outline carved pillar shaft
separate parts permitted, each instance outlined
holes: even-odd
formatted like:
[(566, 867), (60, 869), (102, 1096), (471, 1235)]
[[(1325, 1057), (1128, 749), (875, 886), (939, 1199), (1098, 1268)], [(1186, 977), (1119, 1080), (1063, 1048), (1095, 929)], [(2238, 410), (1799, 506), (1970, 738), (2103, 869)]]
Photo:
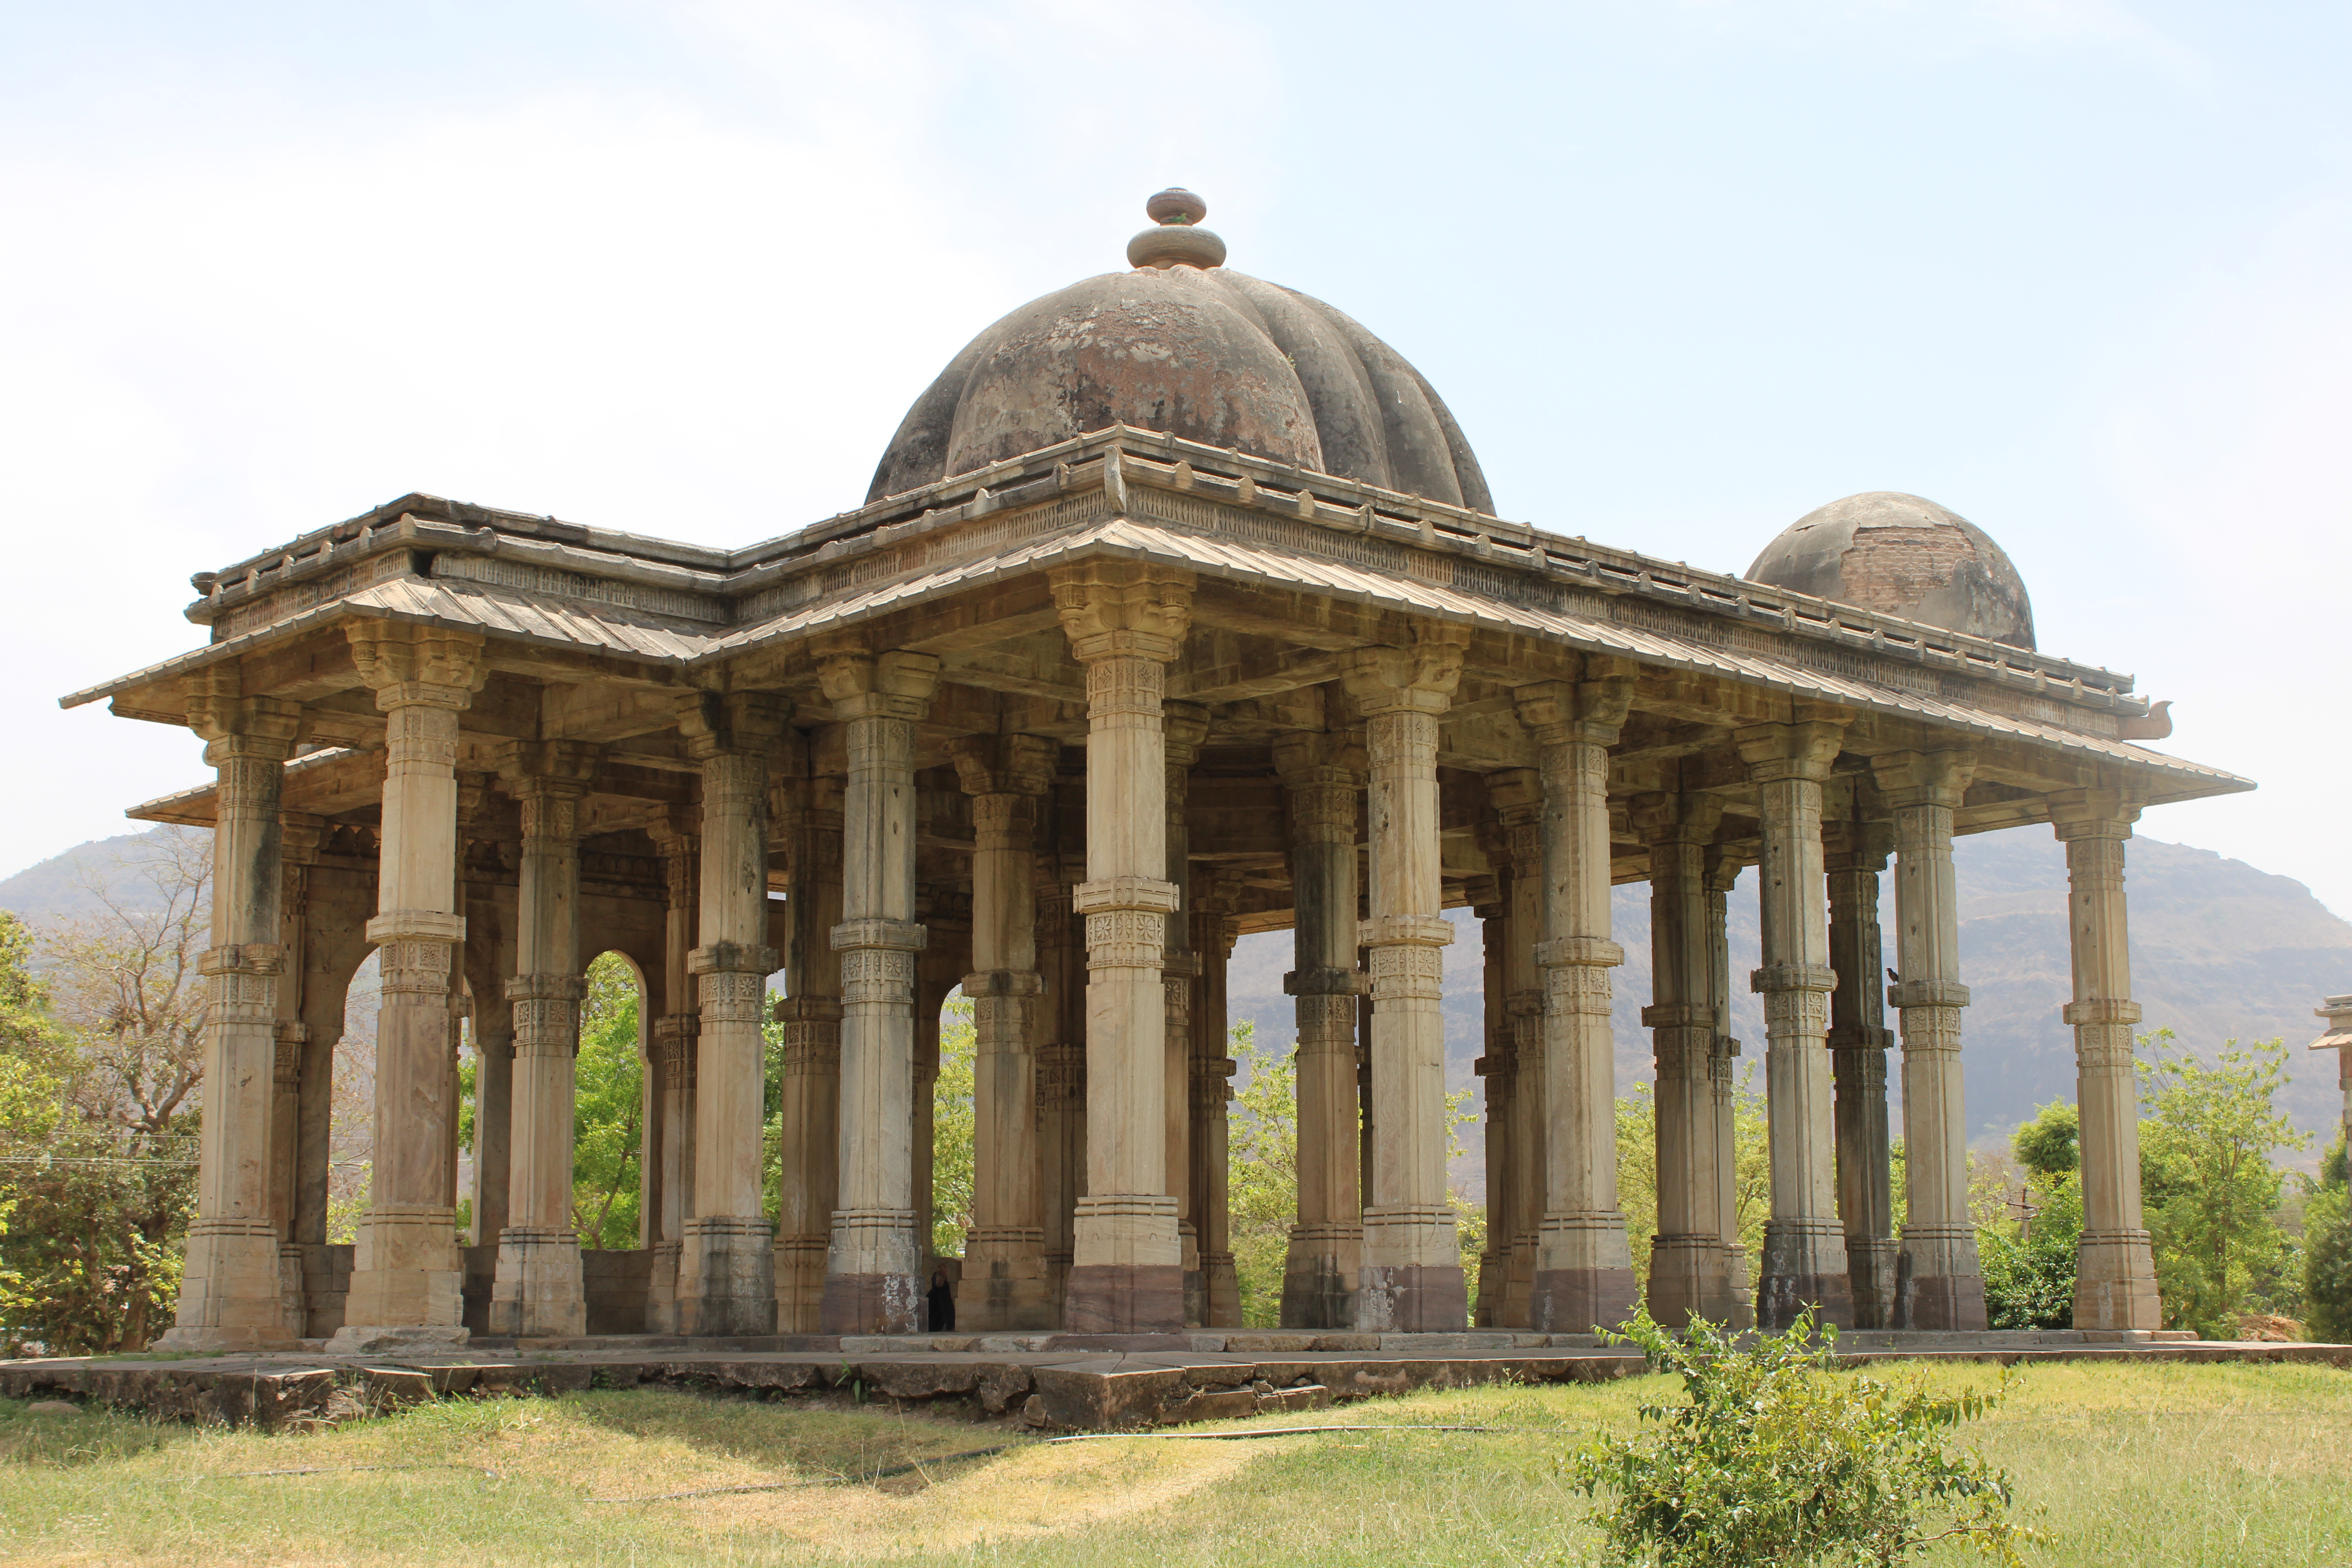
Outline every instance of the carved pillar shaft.
[(1548, 1125), (1543, 976), (1536, 956), (1542, 942), (1545, 904), (1541, 774), (1535, 769), (1513, 769), (1488, 775), (1488, 793), (1496, 812), (1496, 846), (1507, 933), (1498, 967), (1498, 1011), (1512, 1067), (1505, 1202), (1509, 1226), (1501, 1239), (1503, 1272), (1496, 1320), (1498, 1326), (1524, 1328), (1532, 1324), (1535, 1274), (1546, 1199)]
[(1757, 1324), (1770, 1331), (1786, 1327), (1808, 1303), (1818, 1307), (1818, 1321), (1851, 1327), (1853, 1316), (1843, 1229), (1835, 1215), (1833, 1106), (1827, 1047), (1828, 996), (1836, 981), (1829, 962), (1822, 837), (1822, 785), (1837, 753), (1843, 729), (1835, 723), (1810, 722), (1745, 729), (1737, 736), (1758, 795), (1763, 827), (1759, 884), (1763, 963), (1749, 984), (1765, 1000), (1772, 1201), (1759, 1284)]
[(1717, 1194), (1714, 1219), (1723, 1252), (1729, 1323), (1737, 1329), (1754, 1326), (1754, 1303), (1749, 1257), (1742, 1237), (1738, 1209), (1738, 1095), (1737, 1064), (1742, 1044), (1730, 1034), (1731, 977), (1727, 930), (1728, 896), (1743, 868), (1730, 851), (1718, 846), (1705, 852), (1708, 945), (1706, 993), (1714, 1017), (1714, 1049), (1708, 1063), (1715, 1110)]
[(1676, 1327), (1697, 1316), (1720, 1324), (1732, 1317), (1734, 1299), (1718, 1216), (1723, 1184), (1717, 1098), (1717, 1012), (1713, 986), (1715, 956), (1705, 858), (1722, 811), (1719, 796), (1664, 794), (1637, 800), (1634, 816), (1651, 851), (1653, 1005), (1643, 1010), (1643, 1024), (1652, 1030), (1656, 1075), (1655, 1100), (1658, 1212), (1648, 1279), (1648, 1310), (1661, 1322)]
[(198, 958), (210, 997), (205, 1040), (205, 1109), (200, 1131), (197, 1215), (190, 1226), (175, 1323), (157, 1343), (172, 1349), (224, 1350), (289, 1344), (304, 1331), (289, 1316), (281, 1279), (278, 1223), (272, 1194), (274, 1108), (278, 1089), (279, 992), (286, 952), (280, 921), (284, 878), (279, 801), (284, 769), (300, 723), (299, 706), (274, 699), (239, 697), (234, 668), (205, 671), (191, 680), (190, 723), (206, 738), (205, 759), (217, 771), (211, 944)]
[(1201, 957), (1192, 948), (1190, 931), (1192, 902), (1186, 812), (1190, 770), (1207, 729), (1207, 710), (1190, 703), (1162, 702), (1164, 775), (1163, 803), (1167, 816), (1165, 848), (1167, 880), (1175, 889), (1175, 907), (1169, 915), (1161, 970), (1166, 1015), (1164, 1027), (1165, 1182), (1177, 1201), (1185, 1324), (1197, 1327), (1205, 1321), (1205, 1297), (1192, 1172), (1192, 1068), (1193, 1021), (1202, 972)]
[(2161, 1325), (2150, 1241), (2142, 1218), (2133, 1032), (2142, 1014), (2131, 997), (2125, 887), (2125, 849), (2138, 803), (2115, 791), (2081, 790), (2052, 797), (2054, 831), (2066, 846), (2070, 884), (2070, 932), (2074, 997), (2063, 1015), (2076, 1040), (2084, 1226), (2080, 1239), (2074, 1322), (2078, 1329), (2151, 1330)]
[(764, 1211), (761, 1163), (765, 1066), (766, 981), (778, 958), (767, 942), (767, 765), (790, 714), (790, 703), (774, 694), (755, 692), (690, 699), (679, 715), (688, 750), (701, 766), (702, 808), (697, 946), (688, 953), (688, 969), (697, 984), (699, 1026), (695, 1068), (693, 1214), (685, 1221), (680, 1266), (679, 1316), (683, 1332), (703, 1336), (771, 1333), (775, 1319), (772, 1231)]
[(1632, 681), (1604, 660), (1588, 660), (1587, 679), (1518, 689), (1517, 708), (1541, 746), (1545, 940), (1537, 955), (1545, 978), (1546, 1198), (1531, 1308), (1532, 1327), (1549, 1331), (1580, 1332), (1622, 1321), (1635, 1311), (1638, 1295), (1617, 1194), (1611, 969), (1622, 963), (1623, 952), (1611, 938), (1612, 842), (1607, 796), (1608, 745), (1614, 743), (1630, 702)]
[(1513, 1073), (1516, 1055), (1509, 1034), (1504, 980), (1508, 936), (1508, 908), (1503, 898), (1507, 877), (1490, 878), (1483, 895), (1474, 895), (1473, 911), (1482, 926), (1482, 1054), (1472, 1065), (1482, 1084), (1486, 1237), (1472, 1296), (1472, 1324), (1477, 1328), (1500, 1327), (1509, 1276), (1511, 1209)]
[(1229, 884), (1220, 881), (1198, 897), (1192, 921), (1193, 951), (1202, 966), (1190, 1057), (1191, 1136), (1188, 1177), (1202, 1264), (1202, 1324), (1211, 1327), (1240, 1327), (1242, 1322), (1237, 1275), (1230, 1245), (1228, 1102), (1235, 1065), (1227, 1054), (1227, 967), (1236, 933), (1228, 911), (1232, 906)]
[(518, 913), (517, 973), (505, 987), (514, 1024), (511, 1168), (509, 1222), (502, 1233), (488, 1321), (493, 1333), (533, 1337), (577, 1336), (585, 1332), (585, 1302), (579, 1240), (572, 1226), (575, 1063), (583, 983), (579, 948), (579, 813), (593, 768), (593, 755), (572, 742), (514, 745), (502, 769), (521, 808), (522, 836)]
[(839, 1205), (842, 1043), (841, 960), (832, 946), (832, 932), (843, 921), (843, 858), (845, 826), (838, 778), (815, 777), (795, 786), (797, 818), (791, 826), (793, 845), (785, 998), (774, 1005), (783, 1036), (776, 1279), (779, 1333), (820, 1332), (834, 1211)]
[(961, 984), (972, 1002), (975, 1035), (973, 1214), (956, 1298), (959, 1330), (996, 1331), (1051, 1328), (1056, 1320), (1045, 1260), (1045, 1238), (1039, 1188), (1043, 1170), (1038, 1111), (1038, 1049), (1048, 1003), (1039, 971), (1037, 839), (1045, 793), (1051, 784), (1059, 746), (1040, 737), (969, 737), (953, 747), (960, 775), (971, 800), (976, 840), (972, 863), (972, 968)]
[(1412, 647), (1360, 649), (1344, 670), (1346, 688), (1366, 717), (1369, 762), (1370, 899), (1359, 939), (1368, 950), (1373, 1009), (1371, 1043), (1372, 1187), (1366, 1208), (1358, 1326), (1392, 1331), (1459, 1331), (1467, 1325), (1467, 1299), (1446, 1185), (1441, 950), (1453, 937), (1442, 912), (1436, 756), (1439, 720), (1458, 680), (1467, 628), (1441, 626), (1423, 628)]
[(1296, 905), (1293, 971), (1285, 976), (1285, 987), (1295, 998), (1298, 1201), (1286, 1255), (1281, 1323), (1287, 1328), (1342, 1329), (1353, 1326), (1361, 1254), (1361, 1199), (1359, 1186), (1357, 1016), (1362, 977), (1357, 967), (1358, 826), (1363, 781), (1361, 752), (1343, 733), (1282, 736), (1274, 749), (1287, 806), (1290, 863)]
[(843, 1007), (839, 1184), (820, 1321), (825, 1333), (917, 1332), (923, 1324), (921, 1263), (928, 1239), (918, 1236), (913, 1145), (916, 955), (927, 942), (927, 931), (915, 919), (914, 721), (925, 712), (938, 679), (938, 659), (900, 650), (875, 656), (856, 644), (842, 644), (820, 656), (825, 691), (845, 729), (847, 772), (844, 793), (843, 920), (831, 939), (840, 957)]
[(1838, 1210), (1843, 1229), (1856, 1328), (1883, 1329), (1896, 1325), (1896, 1247), (1892, 1227), (1891, 1150), (1886, 1096), (1886, 1050), (1892, 1037), (1885, 1026), (1881, 974), (1885, 966), (1879, 913), (1879, 878), (1885, 862), (1885, 829), (1879, 824), (1844, 821), (1824, 829), (1832, 964), (1838, 983), (1831, 997), (1829, 1042), (1832, 1064)]
[(1983, 1286), (1969, 1200), (1960, 1026), (1970, 994), (1959, 979), (1958, 898), (1951, 848), (1953, 819), (1974, 768), (1966, 752), (1882, 755), (1874, 763), (1883, 794), (1894, 810), (1897, 907), (1897, 982), (1885, 995), (1900, 1013), (1908, 1212), (1902, 1230), (1893, 1327), (1917, 1330), (1979, 1331), (1988, 1323)]
[[(1038, 1063), (1038, 1108), (1041, 1150), (1041, 1214), (1046, 1273), (1056, 1318), (1060, 1322), (1065, 1288), (1075, 1253), (1074, 1217), (1077, 1202), (1086, 1194), (1086, 1136), (1087, 1089), (1086, 1004), (1087, 982), (1082, 924), (1071, 912), (1072, 888), (1084, 878), (1082, 865), (1066, 873), (1057, 858), (1041, 865), (1037, 910), (1037, 935), (1045, 989), (1041, 1009), (1047, 1021)], [(1057, 792), (1057, 806), (1077, 793), (1076, 784), (1066, 780)]]
[(1076, 656), (1087, 668), (1088, 689), (1087, 881), (1074, 892), (1074, 910), (1086, 917), (1087, 951), (1087, 1191), (1076, 1208), (1074, 1260), (1066, 1292), (1065, 1324), (1076, 1331), (1153, 1331), (1181, 1328), (1183, 1306), (1178, 1202), (1167, 1181), (1167, 1001), (1161, 974), (1169, 916), (1178, 908), (1178, 890), (1168, 879), (1162, 700), (1166, 669), (1189, 629), (1190, 576), (1144, 565), (1094, 562), (1054, 574), (1055, 595)]
[(667, 820), (655, 824), (652, 835), (662, 853), (665, 884), (663, 998), (669, 1012), (654, 1022), (650, 1071), (653, 1077), (654, 1123), (646, 1145), (651, 1258), (646, 1326), (649, 1332), (669, 1334), (682, 1332), (680, 1275), (687, 1222), (694, 1213), (694, 1142), (699, 1020), (688, 1008), (693, 988), (688, 961), (696, 944), (698, 913), (700, 847), (698, 813), (675, 809)]

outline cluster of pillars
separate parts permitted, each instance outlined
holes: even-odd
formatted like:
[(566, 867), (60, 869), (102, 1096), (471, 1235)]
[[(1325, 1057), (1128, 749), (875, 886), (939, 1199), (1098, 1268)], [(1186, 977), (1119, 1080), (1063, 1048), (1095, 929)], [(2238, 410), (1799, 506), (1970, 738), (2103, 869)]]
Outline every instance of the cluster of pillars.
[[(682, 705), (679, 730), (701, 773), (701, 806), (654, 827), (669, 875), (669, 1006), (652, 1026), (655, 1282), (648, 1328), (703, 1336), (919, 1330), (929, 1210), (919, 1101), (938, 1047), (915, 878), (914, 730), (937, 686), (937, 660), (840, 638), (814, 651), (847, 758), (842, 777), (788, 788), (789, 952), (768, 948), (771, 762), (790, 744), (791, 703), (777, 692), (704, 693)], [(1223, 961), (1234, 939), (1229, 898), (1190, 883), (1182, 787), (1210, 716), (1163, 696), (1189, 626), (1190, 576), (1149, 565), (1089, 562), (1054, 574), (1055, 600), (1088, 684), (1083, 873), (1039, 853), (1056, 746), (1019, 733), (963, 739), (952, 755), (972, 805), (976, 1176), (958, 1326), (1143, 1332), (1239, 1317), (1225, 1220)], [(1759, 805), (1770, 1188), (1753, 1318), (1776, 1327), (1812, 1304), (1828, 1321), (1980, 1328), (1984, 1307), (1967, 1207), (1952, 821), (1971, 769), (1964, 751), (1874, 758), (1897, 871), (1897, 1016), (1909, 1169), (1906, 1220), (1891, 1237), (1876, 885), (1890, 843), (1861, 825), (1822, 822), (1843, 716), (1835, 710), (1737, 734)], [(1288, 808), (1296, 905), (1299, 1201), (1283, 1278), (1285, 1325), (1412, 1331), (1462, 1328), (1473, 1309), (1446, 1189), (1437, 742), (1468, 639), (1461, 627), (1349, 655), (1341, 679), (1360, 727), (1286, 736), (1274, 751)], [(1629, 1316), (1637, 1290), (1615, 1184), (1608, 755), (1633, 696), (1632, 667), (1595, 657), (1580, 677), (1517, 689), (1539, 766), (1495, 776), (1499, 868), (1486, 921), (1490, 1245), (1475, 1279), (1478, 1321), (1571, 1333)], [(388, 724), (379, 910), (367, 931), (383, 956), (375, 1164), (341, 1338), (352, 1346), (460, 1335), (460, 1272), (448, 1176), (455, 1115), (458, 717), (484, 677), (478, 637), (362, 621), (349, 635)], [(173, 1344), (219, 1347), (292, 1340), (283, 1216), (272, 1212), (281, 932), (279, 784), (300, 719), (291, 703), (239, 695), (229, 672), (199, 677), (190, 708), (221, 782), (201, 1199)], [(1734, 1208), (1725, 896), (1740, 868), (1714, 842), (1720, 804), (1695, 794), (1643, 796), (1633, 815), (1652, 854), (1660, 1217), (1649, 1269), (1654, 1314), (1741, 1320), (1751, 1293)], [(580, 1248), (570, 1224), (572, 1087), (581, 994), (578, 839), (593, 749), (550, 742), (509, 745), (500, 768), (524, 820), (512, 1012), (510, 1173), (489, 1319), (494, 1332), (559, 1337), (585, 1331)], [(2083, 789), (2051, 802), (2069, 853), (2086, 1214), (2078, 1325), (2155, 1327), (2155, 1289), (2139, 1215), (2121, 853), (2136, 808), (2121, 793)], [(784, 1029), (783, 1169), (772, 1221), (762, 1182), (763, 1021), (773, 1005)], [(1370, 878), (1357, 888), (1360, 805)], [(766, 994), (781, 961), (789, 999)]]

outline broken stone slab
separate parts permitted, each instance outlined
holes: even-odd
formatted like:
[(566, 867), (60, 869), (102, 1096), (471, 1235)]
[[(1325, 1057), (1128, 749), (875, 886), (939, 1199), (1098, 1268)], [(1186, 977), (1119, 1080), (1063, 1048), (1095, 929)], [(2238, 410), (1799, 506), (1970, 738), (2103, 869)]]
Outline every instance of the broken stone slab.
[(332, 1355), (406, 1355), (456, 1352), (467, 1349), (471, 1334), (463, 1327), (416, 1327), (345, 1326), (327, 1341), (326, 1353)]

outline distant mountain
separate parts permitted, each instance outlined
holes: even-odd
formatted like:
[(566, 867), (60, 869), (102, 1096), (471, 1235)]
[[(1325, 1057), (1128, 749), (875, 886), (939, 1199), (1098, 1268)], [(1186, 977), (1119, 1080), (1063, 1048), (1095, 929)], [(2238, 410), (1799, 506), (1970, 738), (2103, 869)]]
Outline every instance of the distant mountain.
[[(2128, 846), (2127, 876), (2135, 996), (2145, 1009), (2144, 1029), (2172, 1027), (2184, 1046), (2207, 1050), (2228, 1039), (2284, 1038), (2293, 1048), (2284, 1107), (2305, 1130), (2330, 1136), (2341, 1110), (2334, 1061), (2307, 1058), (2301, 1049), (2320, 1029), (2311, 1011), (2323, 995), (2352, 989), (2352, 924), (2330, 912), (2301, 883), (2196, 848), (2137, 837)], [(1954, 846), (1960, 893), (1962, 976), (1973, 994), (1964, 1029), (1965, 1087), (1974, 1142), (1996, 1148), (2041, 1102), (2074, 1096), (2073, 1039), (2058, 1011), (2072, 995), (2063, 847), (2048, 834), (2018, 831), (1966, 837)], [(1612, 921), (1629, 962), (1615, 973), (1614, 1027), (1620, 1088), (1653, 1078), (1649, 1038), (1638, 1017), (1649, 999), (1647, 889), (1630, 885), (1614, 890)], [(1445, 953), (1448, 1085), (1473, 1088), (1483, 1023), (1482, 954), (1477, 921), (1456, 910), (1457, 942)], [(1281, 994), (1281, 973), (1291, 966), (1287, 933), (1244, 937), (1236, 951), (1228, 986), (1234, 1019), (1254, 1018), (1261, 1038), (1284, 1045), (1294, 1036), (1292, 1002)], [(1764, 1037), (1760, 1002), (1745, 990), (1745, 975), (1761, 961), (1752, 870), (1729, 897), (1734, 1027), (1759, 1079)], [(1471, 1157), (1457, 1163), (1456, 1182), (1478, 1191), (1476, 1128), (1465, 1129)], [(1888, 966), (1895, 963), (1892, 879), (1881, 890)]]
[(93, 879), (114, 889), (117, 897), (127, 898), (133, 906), (162, 901), (135, 869), (138, 860), (167, 835), (191, 830), (161, 826), (148, 831), (87, 842), (0, 880), (0, 906), (37, 925), (57, 920), (97, 914), (102, 909), (89, 886)]

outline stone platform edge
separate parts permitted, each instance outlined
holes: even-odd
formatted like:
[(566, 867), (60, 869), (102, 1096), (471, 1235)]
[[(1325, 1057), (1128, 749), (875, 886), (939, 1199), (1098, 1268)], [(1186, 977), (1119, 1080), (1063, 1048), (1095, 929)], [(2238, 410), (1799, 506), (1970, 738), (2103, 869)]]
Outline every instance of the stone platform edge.
[[(1239, 1334), (1132, 1336), (853, 1336), (784, 1348), (775, 1341), (593, 1341), (390, 1356), (280, 1352), (155, 1359), (45, 1359), (0, 1363), (0, 1396), (70, 1398), (180, 1420), (283, 1431), (330, 1424), (439, 1398), (541, 1394), (649, 1386), (776, 1400), (842, 1394), (978, 1420), (1007, 1420), (1045, 1431), (1108, 1431), (1318, 1408), (1363, 1398), (1493, 1383), (1594, 1383), (1641, 1373), (1645, 1364), (1637, 1352), (1600, 1347), (1591, 1336)], [(1840, 1336), (1841, 1363), (1926, 1359), (2008, 1364), (2065, 1361), (2318, 1364), (2352, 1369), (2352, 1345), (2207, 1341), (2053, 1331), (1969, 1335), (1852, 1332)]]

